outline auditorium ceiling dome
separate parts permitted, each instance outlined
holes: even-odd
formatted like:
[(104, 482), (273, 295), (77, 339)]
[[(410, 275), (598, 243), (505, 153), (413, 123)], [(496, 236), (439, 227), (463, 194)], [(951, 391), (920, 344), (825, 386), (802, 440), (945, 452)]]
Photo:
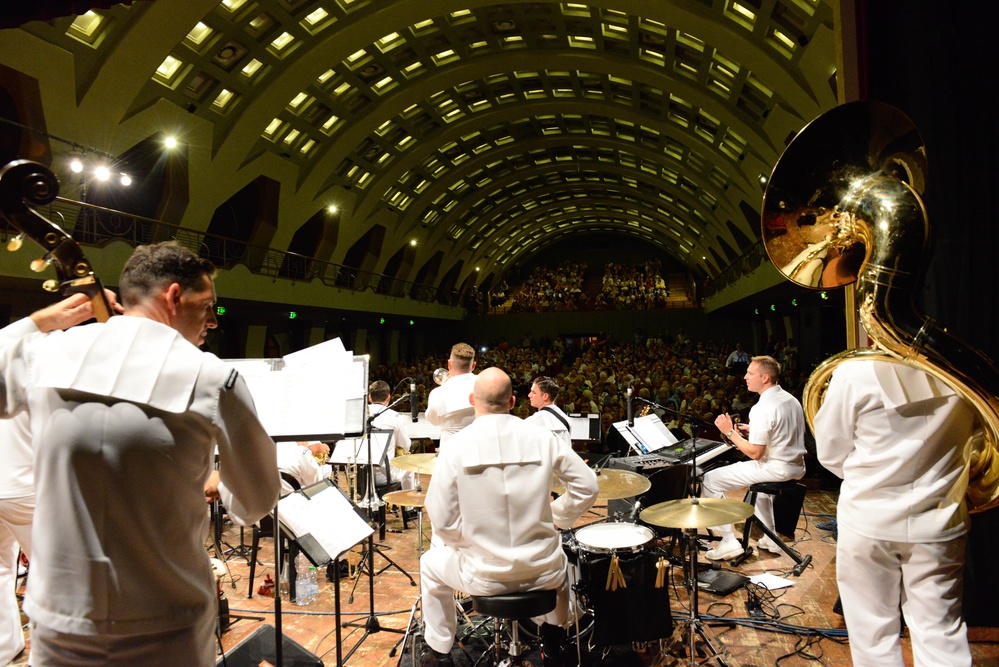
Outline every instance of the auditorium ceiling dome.
[(173, 189), (156, 214), (183, 227), (205, 230), (223, 207), (253, 185), (269, 223), (253, 231), (253, 240), (285, 251), (309, 227), (310, 255), (336, 263), (362, 262), (369, 271), (398, 271), (411, 281), (433, 260), (438, 274), (497, 276), (558, 242), (593, 233), (626, 235), (656, 247), (698, 276), (714, 276), (756, 242), (765, 180), (789, 139), (811, 119), (837, 103), (836, 25), (833, 4), (818, 0), (604, 0), (588, 2), (490, 2), (486, 0), (139, 0), (129, 4), (89, 3), (87, 13), (34, 21), (3, 31), (3, 63), (37, 82), (40, 112), (23, 112), (19, 121), (77, 146), (52, 145), (53, 164), (78, 147), (120, 157), (174, 135), (184, 158), (163, 177)]

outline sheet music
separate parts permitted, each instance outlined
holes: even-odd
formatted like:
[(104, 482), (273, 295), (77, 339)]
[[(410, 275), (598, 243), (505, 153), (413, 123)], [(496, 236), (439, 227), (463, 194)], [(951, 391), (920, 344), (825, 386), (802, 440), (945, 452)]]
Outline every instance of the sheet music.
[(658, 416), (653, 414), (634, 419), (634, 425), (631, 429), (641, 444), (641, 449), (646, 453), (656, 451), (677, 442), (677, 438), (666, 427)]
[(441, 436), (441, 428), (430, 423), (427, 419), (425, 413), (421, 412), (418, 416), (418, 422), (414, 423), (408, 420), (404, 427), (405, 434), (412, 439), (416, 439), (425, 438), (435, 440), (439, 440)]
[(599, 440), (599, 415), (588, 415), (584, 417), (572, 416), (570, 415), (568, 420), (570, 425), (570, 439), (575, 440)]
[[(341, 464), (368, 464), (368, 447), (366, 438), (349, 438), (338, 441), (330, 455), (329, 462)], [(386, 452), (391, 442), (394, 433), (390, 431), (373, 430), (371, 434), (371, 455), (374, 465), (381, 465)]]
[(244, 378), (251, 393), (260, 422), (275, 440), (306, 439), (337, 435), (362, 433), (364, 429), (364, 408), (367, 392), (367, 356), (355, 356), (344, 348), (339, 339), (334, 339), (288, 355), (283, 359), (227, 360)]
[(279, 500), (278, 509), (279, 519), (295, 538), (310, 534), (322, 546), (330, 557), (334, 558), (346, 551), (373, 533), (373, 528), (356, 513), (347, 499), (337, 490), (332, 488), (313, 496), (311, 500), (301, 493), (292, 493)]

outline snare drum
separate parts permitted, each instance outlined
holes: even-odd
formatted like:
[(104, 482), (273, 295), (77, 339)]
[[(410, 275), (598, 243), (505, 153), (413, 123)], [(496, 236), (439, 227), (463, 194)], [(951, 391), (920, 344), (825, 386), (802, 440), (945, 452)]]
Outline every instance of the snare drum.
[(629, 523), (608, 523), (593, 524), (579, 528), (575, 531), (574, 538), (580, 550), (596, 554), (629, 553), (637, 553), (643, 551), (645, 547), (654, 537), (653, 531), (645, 526)]

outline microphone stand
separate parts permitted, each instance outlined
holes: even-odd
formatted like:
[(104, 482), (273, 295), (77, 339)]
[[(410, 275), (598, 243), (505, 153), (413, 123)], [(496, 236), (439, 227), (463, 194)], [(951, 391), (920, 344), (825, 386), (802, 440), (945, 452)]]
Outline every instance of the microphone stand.
[[(345, 622), (342, 627), (351, 627), (356, 625), (364, 628), (364, 633), (344, 657), (347, 661), (369, 635), (382, 631), (406, 634), (403, 630), (381, 627), (374, 609), (374, 578), (377, 574), (374, 568), (374, 555), (376, 548), (373, 531), (367, 538), (367, 562), (369, 581), (369, 616), (362, 622)], [(378, 497), (375, 481), (374, 466), (371, 455), (372, 424), (375, 419), (386, 410), (398, 404), (409, 395), (405, 394), (378, 413), (368, 415), (365, 421), (367, 456), (367, 485), (365, 497), (358, 503), (358, 507), (365, 509), (370, 519), (377, 522), (378, 511), (386, 504)], [(417, 585), (412, 577), (383, 553), (379, 552), (382, 557), (408, 577), (412, 585)], [(353, 588), (349, 600), (353, 602)], [(356, 589), (357, 579), (353, 585)]]

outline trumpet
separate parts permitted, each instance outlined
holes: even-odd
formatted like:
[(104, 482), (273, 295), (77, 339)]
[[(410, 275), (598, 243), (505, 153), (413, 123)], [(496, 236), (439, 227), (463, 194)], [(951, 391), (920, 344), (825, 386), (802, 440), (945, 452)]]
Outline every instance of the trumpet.
[(447, 381), (449, 377), (449, 371), (445, 368), (439, 368), (434, 371), (433, 376), (433, 381), (438, 385), (443, 385)]

